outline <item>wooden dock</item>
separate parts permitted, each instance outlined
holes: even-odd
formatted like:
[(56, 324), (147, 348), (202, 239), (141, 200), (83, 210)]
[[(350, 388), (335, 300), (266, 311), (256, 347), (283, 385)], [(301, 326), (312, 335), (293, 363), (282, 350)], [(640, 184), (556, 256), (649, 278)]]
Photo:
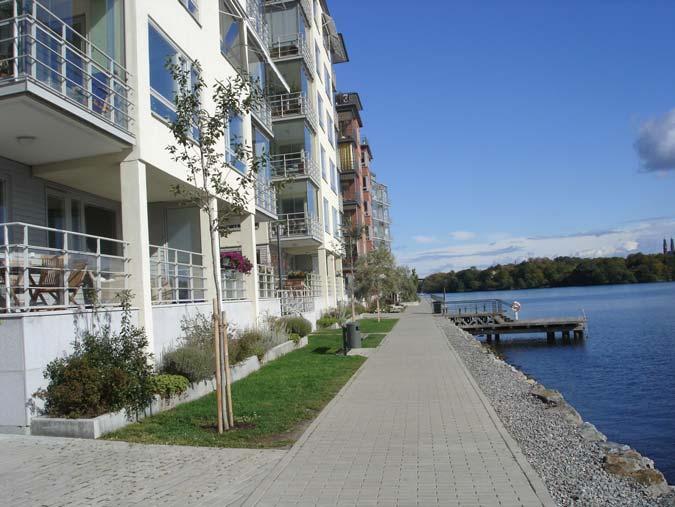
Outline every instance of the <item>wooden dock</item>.
[(583, 317), (566, 317), (531, 319), (520, 319), (510, 303), (497, 299), (454, 301), (447, 301), (432, 295), (435, 313), (440, 313), (444, 315), (460, 328), (474, 335), (485, 335), (488, 342), (500, 340), (501, 335), (511, 334), (538, 333), (545, 334), (549, 341), (554, 341), (557, 333), (564, 340), (574, 339), (579, 340), (585, 337), (587, 326), (587, 319)]

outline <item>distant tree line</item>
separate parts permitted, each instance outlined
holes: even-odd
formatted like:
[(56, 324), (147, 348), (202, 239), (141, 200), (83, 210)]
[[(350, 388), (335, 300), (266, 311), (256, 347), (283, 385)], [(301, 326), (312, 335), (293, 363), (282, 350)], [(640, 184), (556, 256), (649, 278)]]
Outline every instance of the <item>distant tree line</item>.
[(516, 264), (495, 265), (482, 270), (474, 267), (456, 272), (438, 273), (427, 276), (420, 285), (421, 291), (427, 293), (454, 292), (525, 289), (532, 288), (642, 283), (675, 281), (675, 255), (637, 253), (624, 258), (617, 257), (588, 259), (575, 257), (535, 258)]

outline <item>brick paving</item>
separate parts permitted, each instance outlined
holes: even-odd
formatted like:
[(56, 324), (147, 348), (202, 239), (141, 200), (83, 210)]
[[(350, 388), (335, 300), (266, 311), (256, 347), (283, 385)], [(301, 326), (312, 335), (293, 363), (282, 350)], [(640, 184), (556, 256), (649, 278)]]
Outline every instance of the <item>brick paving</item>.
[(333, 401), (247, 501), (245, 505), (396, 505), (529, 506), (554, 505), (543, 484), (506, 431), (459, 358), (435, 323), (428, 303), (407, 310), (394, 329), (353, 379)]
[(0, 505), (14, 506), (132, 506), (230, 505), (239, 503), (248, 496), (286, 452), (275, 450), (219, 449), (175, 446), (144, 445), (102, 441), (43, 437), (0, 436)]

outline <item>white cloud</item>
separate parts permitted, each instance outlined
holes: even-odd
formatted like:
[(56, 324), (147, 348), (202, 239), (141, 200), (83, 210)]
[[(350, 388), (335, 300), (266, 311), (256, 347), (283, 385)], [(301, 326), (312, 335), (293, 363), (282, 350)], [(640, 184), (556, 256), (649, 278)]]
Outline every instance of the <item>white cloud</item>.
[(434, 272), (465, 269), (472, 266), (481, 267), (522, 261), (532, 257), (580, 256), (585, 257), (624, 256), (637, 251), (652, 252), (660, 251), (662, 238), (672, 236), (675, 231), (675, 218), (656, 218), (632, 222), (613, 229), (602, 231), (581, 232), (577, 234), (540, 237), (502, 237), (493, 241), (477, 242), (468, 242), (460, 245), (440, 246), (424, 250), (414, 249), (397, 252), (400, 262), (416, 268), (418, 272), (424, 275)]
[(435, 243), (438, 239), (432, 236), (414, 236), (413, 239), (416, 243), (422, 244), (426, 244)]
[(646, 121), (640, 126), (635, 146), (643, 168), (648, 171), (655, 171), (659, 172), (667, 170), (675, 170), (675, 109), (663, 115)]
[(455, 240), (462, 241), (463, 241), (469, 240), (475, 238), (476, 234), (472, 232), (466, 231), (454, 231), (450, 233), (450, 237)]

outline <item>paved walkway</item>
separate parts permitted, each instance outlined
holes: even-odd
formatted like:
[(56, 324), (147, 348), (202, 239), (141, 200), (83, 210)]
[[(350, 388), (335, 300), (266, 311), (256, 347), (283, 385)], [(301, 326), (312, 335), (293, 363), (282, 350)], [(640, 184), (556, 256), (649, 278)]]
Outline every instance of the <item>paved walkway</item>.
[(118, 442), (0, 435), (0, 505), (22, 506), (99, 505), (123, 506), (224, 505), (441, 505), (482, 506), (553, 505), (540, 480), (531, 469), (435, 323), (428, 305), (409, 309), (393, 331), (338, 396), (333, 400), (290, 451), (218, 449), (130, 444)]
[(516, 444), (507, 433), (459, 358), (435, 323), (428, 303), (407, 310), (395, 328), (354, 378), (322, 413), (305, 434), (247, 501), (247, 505), (392, 505), (530, 506), (554, 505), (542, 482), (526, 461)]
[(239, 503), (250, 494), (286, 452), (274, 450), (220, 449), (132, 444), (106, 441), (0, 435), (0, 504), (13, 507), (26, 506), (142, 506), (227, 505)]

